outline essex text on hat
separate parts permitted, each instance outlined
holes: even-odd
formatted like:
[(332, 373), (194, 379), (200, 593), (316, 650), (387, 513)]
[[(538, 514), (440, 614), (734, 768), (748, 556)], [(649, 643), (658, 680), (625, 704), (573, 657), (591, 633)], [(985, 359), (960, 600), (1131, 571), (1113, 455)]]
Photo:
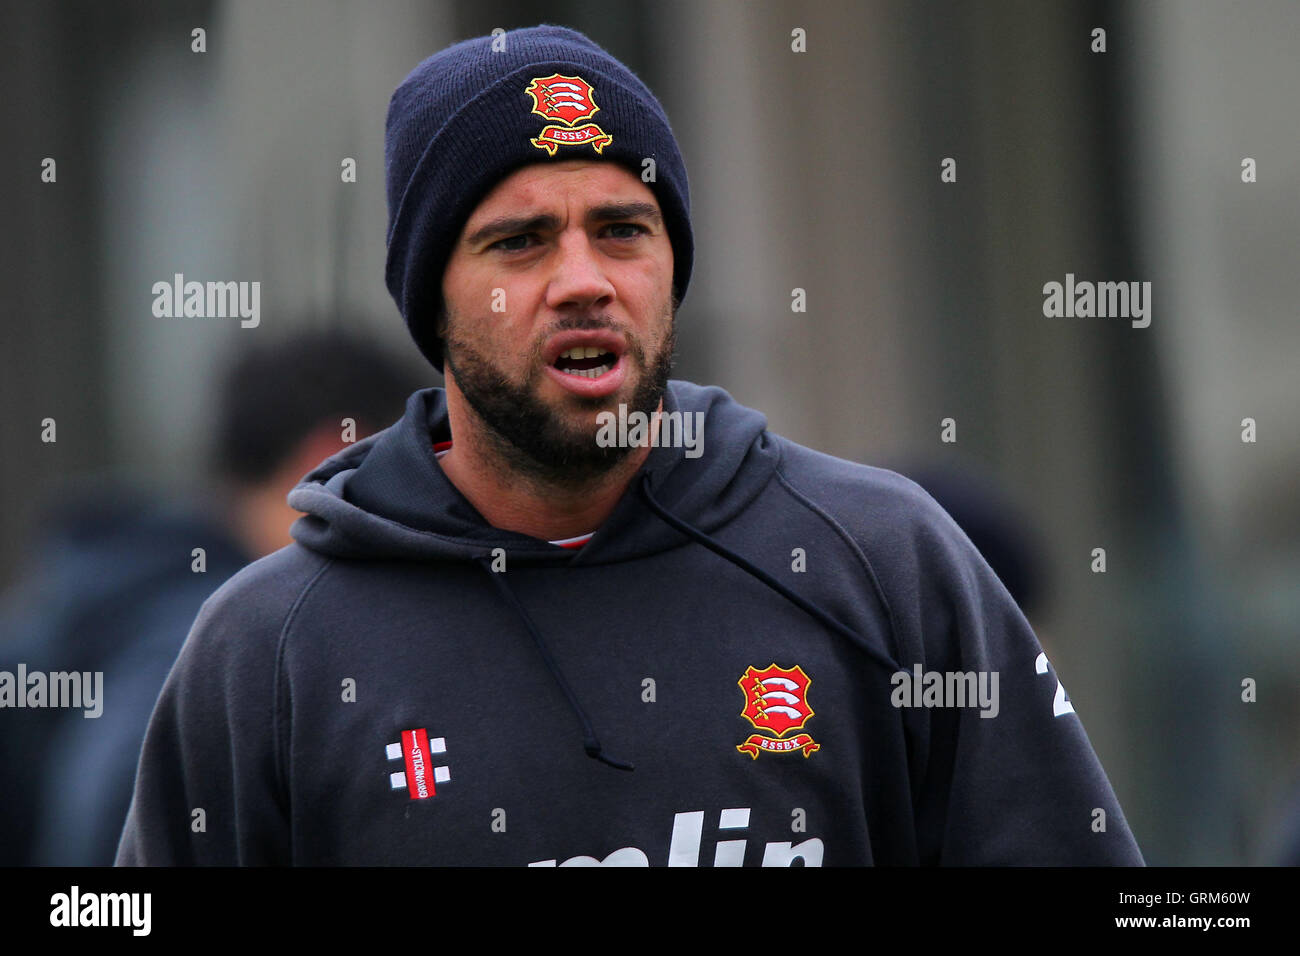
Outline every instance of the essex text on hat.
[(160, 281), (153, 284), (151, 290), (155, 297), (152, 308), (153, 316), (161, 318), (216, 318), (239, 317), (242, 328), (256, 328), (260, 322), (260, 281), (185, 281), (183, 273), (176, 273), (171, 283)]

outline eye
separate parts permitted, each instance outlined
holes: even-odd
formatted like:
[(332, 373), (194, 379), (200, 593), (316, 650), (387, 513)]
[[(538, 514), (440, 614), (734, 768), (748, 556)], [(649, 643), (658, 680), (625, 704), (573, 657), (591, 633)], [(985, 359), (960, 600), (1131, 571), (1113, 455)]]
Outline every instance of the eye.
[(616, 235), (612, 238), (621, 239), (631, 239), (643, 234), (649, 234), (649, 229), (642, 225), (635, 223), (617, 223), (609, 226), (608, 230), (634, 230), (631, 234)]
[(503, 239), (491, 244), (490, 248), (494, 248), (506, 252), (519, 252), (524, 250), (529, 247), (529, 241), (533, 238), (532, 234), (521, 234), (519, 235), (510, 237)]

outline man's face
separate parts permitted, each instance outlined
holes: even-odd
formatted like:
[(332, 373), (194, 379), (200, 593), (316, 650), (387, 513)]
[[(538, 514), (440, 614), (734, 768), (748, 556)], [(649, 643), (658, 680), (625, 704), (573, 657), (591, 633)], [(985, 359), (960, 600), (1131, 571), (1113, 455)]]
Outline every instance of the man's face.
[(673, 342), (672, 249), (657, 201), (648, 187), (629, 171), (612, 163), (575, 160), (526, 166), (503, 180), (471, 213), (449, 258), (442, 283), (447, 322), (443, 353), (448, 377), (487, 428), (485, 437), (515, 468), (556, 481), (579, 482), (605, 472), (630, 450), (597, 446), (597, 413), (617, 410), (620, 403), (648, 414), (659, 407), (671, 366)]

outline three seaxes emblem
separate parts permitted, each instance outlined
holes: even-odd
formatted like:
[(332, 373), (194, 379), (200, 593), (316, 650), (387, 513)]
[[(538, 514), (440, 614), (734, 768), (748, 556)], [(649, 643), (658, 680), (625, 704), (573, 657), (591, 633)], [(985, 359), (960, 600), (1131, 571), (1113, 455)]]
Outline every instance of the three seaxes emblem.
[(789, 669), (779, 667), (773, 663), (761, 670), (749, 665), (737, 683), (745, 695), (745, 706), (740, 714), (758, 730), (771, 732), (774, 736), (752, 734), (736, 749), (756, 760), (759, 752), (786, 753), (801, 751), (806, 758), (821, 748), (808, 733), (796, 733), (789, 737), (785, 735), (801, 730), (815, 713), (807, 702), (807, 691), (812, 679), (798, 665)]
[(531, 111), (550, 121), (555, 121), (563, 125), (547, 125), (536, 138), (529, 139), (535, 147), (546, 150), (553, 158), (560, 146), (592, 146), (599, 155), (612, 141), (612, 137), (595, 123), (576, 124), (593, 116), (600, 108), (594, 103), (592, 86), (580, 77), (554, 73), (549, 76), (533, 78), (525, 91), (532, 98), (534, 106)]

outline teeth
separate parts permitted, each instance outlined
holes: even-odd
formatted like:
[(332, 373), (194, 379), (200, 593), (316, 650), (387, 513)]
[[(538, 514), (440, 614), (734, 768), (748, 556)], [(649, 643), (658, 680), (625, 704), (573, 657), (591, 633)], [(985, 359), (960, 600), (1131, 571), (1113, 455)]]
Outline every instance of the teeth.
[(597, 378), (609, 371), (613, 367), (611, 363), (607, 363), (594, 369), (587, 369), (565, 368), (561, 370), (567, 374), (589, 378)]
[(597, 347), (589, 346), (579, 346), (568, 349), (561, 353), (561, 358), (571, 358), (575, 359), (592, 358), (597, 357), (602, 354), (605, 350)]

